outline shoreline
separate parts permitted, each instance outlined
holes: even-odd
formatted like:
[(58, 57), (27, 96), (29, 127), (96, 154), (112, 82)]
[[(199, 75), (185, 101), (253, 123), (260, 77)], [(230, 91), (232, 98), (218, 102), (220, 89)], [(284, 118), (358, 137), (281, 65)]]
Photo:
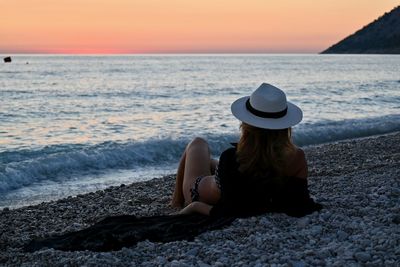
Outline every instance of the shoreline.
[(309, 186), (312, 196), (325, 207), (321, 212), (312, 214), (299, 219), (280, 214), (270, 214), (244, 219), (238, 219), (230, 226), (223, 229), (204, 233), (191, 242), (179, 241), (164, 244), (145, 241), (132, 248), (125, 248), (120, 251), (103, 253), (89, 252), (64, 252), (52, 250), (44, 250), (33, 253), (23, 253), (20, 247), (30, 239), (83, 229), (107, 216), (126, 214), (141, 216), (168, 214), (175, 211), (168, 206), (174, 183), (174, 174), (128, 185), (116, 186), (90, 193), (21, 208), (0, 210), (0, 265), (17, 265), (26, 264), (32, 266), (46, 265), (61, 266), (66, 264), (95, 266), (158, 265), (176, 266), (210, 264), (219, 266), (269, 264), (296, 265), (339, 265), (363, 264), (395, 266), (400, 263), (400, 214), (400, 172), (398, 167), (400, 156), (397, 148), (400, 141), (400, 131), (389, 134), (358, 138), (304, 147), (309, 166)]
[[(35, 198), (31, 197), (31, 203), (25, 199), (21, 199), (12, 203), (9, 200), (2, 202), (3, 204), (0, 203), (0, 211), (4, 209), (8, 209), (12, 210), (26, 207), (39, 205), (44, 202), (52, 202), (71, 197), (75, 197), (79, 195), (84, 195), (97, 192), (98, 191), (103, 191), (109, 188), (118, 187), (122, 184), (127, 184), (131, 185), (134, 184), (138, 184), (155, 179), (160, 179), (164, 177), (176, 175), (172, 172), (163, 171), (163, 174), (158, 176), (148, 177), (144, 179), (135, 180), (130, 177), (131, 181), (124, 181), (119, 184), (113, 184), (105, 186), (101, 186), (97, 188), (94, 188), (91, 190), (78, 191), (74, 193), (70, 194), (65, 194), (54, 197), (43, 197)], [(378, 137), (382, 135), (389, 135), (398, 133), (398, 131), (393, 131), (395, 132), (382, 133), (370, 135), (353, 137), (351, 138), (345, 138), (337, 140), (323, 142), (321, 143), (304, 145), (300, 146), (302, 149), (306, 150), (310, 148), (318, 146), (329, 145), (352, 140), (360, 140)], [(5, 204), (7, 201), (10, 203)], [(9, 191), (5, 194), (10, 193)]]

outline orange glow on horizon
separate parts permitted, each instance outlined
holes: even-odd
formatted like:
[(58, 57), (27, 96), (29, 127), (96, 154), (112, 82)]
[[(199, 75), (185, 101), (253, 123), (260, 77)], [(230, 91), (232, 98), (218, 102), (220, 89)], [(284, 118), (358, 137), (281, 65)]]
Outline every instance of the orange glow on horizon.
[(392, 9), (399, 4), (397, 0), (376, 1), (354, 0), (318, 1), (310, 0), (294, 1), (284, 0), (280, 1), (254, 0), (241, 1), (213, 0), (196, 1), (190, 0), (116, 0), (112, 1), (102, 0), (42, 0), (38, 1), (24, 0), (1, 1), (2, 16), (0, 26), (0, 53), (52, 53), (75, 54), (195, 53), (316, 53), (337, 42)]

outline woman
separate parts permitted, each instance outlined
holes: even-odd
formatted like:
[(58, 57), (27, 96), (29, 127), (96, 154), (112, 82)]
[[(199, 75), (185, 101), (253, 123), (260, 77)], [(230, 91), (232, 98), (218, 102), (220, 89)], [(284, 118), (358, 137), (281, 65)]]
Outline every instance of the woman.
[(222, 153), (219, 163), (210, 158), (209, 146), (206, 141), (200, 138), (195, 138), (186, 148), (181, 158), (177, 173), (175, 189), (172, 197), (171, 206), (183, 209), (178, 213), (185, 214), (189, 213), (241, 215), (252, 214), (265, 211), (274, 211), (300, 209), (299, 205), (306, 206), (310, 203), (307, 187), (307, 165), (304, 152), (293, 144), (291, 140), (291, 127), (302, 120), (302, 110), (295, 105), (287, 101), (285, 93), (281, 90), (269, 84), (264, 83), (253, 92), (250, 97), (243, 97), (235, 101), (231, 107), (232, 114), (241, 121), (241, 136), (238, 144)]

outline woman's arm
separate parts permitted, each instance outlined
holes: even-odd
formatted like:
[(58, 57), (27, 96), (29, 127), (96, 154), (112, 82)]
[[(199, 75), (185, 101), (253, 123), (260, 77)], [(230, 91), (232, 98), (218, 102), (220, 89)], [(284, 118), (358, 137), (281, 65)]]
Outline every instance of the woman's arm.
[(205, 215), (209, 215), (210, 213), (210, 211), (213, 206), (207, 204), (202, 202), (194, 201), (196, 202), (193, 202), (188, 205), (179, 212), (179, 214), (186, 214), (197, 213)]

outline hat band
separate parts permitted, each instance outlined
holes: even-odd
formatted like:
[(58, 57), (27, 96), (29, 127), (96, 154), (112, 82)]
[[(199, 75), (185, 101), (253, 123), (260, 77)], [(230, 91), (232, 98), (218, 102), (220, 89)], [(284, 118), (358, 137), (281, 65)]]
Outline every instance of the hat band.
[(264, 112), (253, 108), (250, 103), (249, 98), (246, 102), (246, 107), (249, 112), (259, 117), (266, 118), (279, 118), (284, 117), (287, 113), (287, 106), (284, 110), (277, 112)]

